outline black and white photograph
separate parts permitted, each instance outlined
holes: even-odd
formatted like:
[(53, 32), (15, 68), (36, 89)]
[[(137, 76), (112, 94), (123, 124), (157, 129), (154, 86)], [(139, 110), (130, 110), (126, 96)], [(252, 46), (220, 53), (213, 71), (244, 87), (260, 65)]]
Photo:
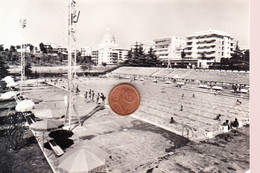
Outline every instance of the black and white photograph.
[(0, 173), (129, 173), (250, 173), (250, 118), (249, 114), (250, 84), (250, 0), (1, 0), (0, 11)]

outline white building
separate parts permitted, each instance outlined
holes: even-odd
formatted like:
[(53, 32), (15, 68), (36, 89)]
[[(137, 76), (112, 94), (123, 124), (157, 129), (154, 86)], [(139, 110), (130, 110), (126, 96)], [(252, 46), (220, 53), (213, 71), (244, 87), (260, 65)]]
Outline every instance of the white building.
[(174, 62), (176, 60), (181, 60), (181, 53), (185, 47), (185, 39), (182, 37), (177, 36), (173, 36), (171, 37), (154, 39), (155, 45), (155, 50), (156, 54), (160, 60), (164, 61), (168, 61), (169, 58), (171, 62)]
[(186, 54), (185, 59), (198, 60), (197, 65), (197, 66), (202, 68), (206, 68), (214, 62), (220, 62), (221, 58), (230, 58), (232, 53), (235, 48), (235, 43), (234, 45), (233, 37), (226, 33), (222, 31), (212, 30), (206, 30), (208, 31), (195, 32), (194, 34), (190, 35), (187, 36), (186, 46), (185, 51)]
[(104, 63), (109, 64), (117, 64), (126, 60), (126, 55), (127, 57), (128, 50), (121, 48), (116, 44), (114, 35), (112, 35), (109, 28), (107, 28), (107, 29), (100, 44), (98, 46), (97, 50), (93, 50), (92, 53), (93, 61), (97, 63), (96, 64), (100, 65)]
[(91, 56), (92, 48), (90, 47), (85, 47), (81, 48), (80, 52), (81, 50), (81, 55), (84, 56)]

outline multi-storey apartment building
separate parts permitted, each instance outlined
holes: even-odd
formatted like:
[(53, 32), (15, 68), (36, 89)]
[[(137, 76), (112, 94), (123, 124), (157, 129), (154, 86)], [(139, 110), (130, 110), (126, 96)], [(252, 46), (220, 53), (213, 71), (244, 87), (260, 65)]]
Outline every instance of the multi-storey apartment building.
[(92, 48), (90, 47), (85, 47), (81, 48), (81, 56), (91, 56)]
[(206, 30), (208, 31), (197, 32), (191, 35), (188, 35), (186, 40), (186, 44), (185, 53), (186, 54), (185, 59), (190, 59), (194, 60), (194, 59), (198, 60), (198, 64), (197, 65), (198, 67), (207, 68), (208, 66), (214, 62), (220, 62), (221, 58), (230, 58), (232, 53), (235, 48), (233, 37), (226, 33), (222, 31), (212, 30)]
[(155, 45), (155, 50), (156, 54), (161, 61), (166, 61), (171, 60), (169, 61), (173, 62), (177, 60), (181, 60), (181, 53), (185, 47), (185, 39), (182, 37), (177, 36), (173, 36), (171, 37), (154, 39)]

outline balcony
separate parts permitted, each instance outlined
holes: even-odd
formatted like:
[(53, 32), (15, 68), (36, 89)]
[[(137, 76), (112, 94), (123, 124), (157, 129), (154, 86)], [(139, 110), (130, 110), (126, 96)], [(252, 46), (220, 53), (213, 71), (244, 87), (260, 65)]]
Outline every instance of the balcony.
[(198, 41), (195, 43), (200, 44), (208, 44), (213, 43), (217, 40), (213, 39), (212, 40)]

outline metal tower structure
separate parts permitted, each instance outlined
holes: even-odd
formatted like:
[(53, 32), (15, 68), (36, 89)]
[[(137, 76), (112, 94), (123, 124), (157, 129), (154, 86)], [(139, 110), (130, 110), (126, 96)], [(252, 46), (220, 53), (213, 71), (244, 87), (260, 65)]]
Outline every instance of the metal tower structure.
[[(69, 120), (69, 129), (71, 125), (72, 113), (73, 106), (73, 102), (75, 95), (75, 90), (74, 79), (76, 75), (76, 51), (75, 47), (76, 39), (76, 24), (78, 21), (80, 12), (76, 10), (76, 1), (74, 0), (69, 0), (69, 7), (68, 12), (69, 10), (68, 17), (68, 89), (69, 93), (68, 100), (68, 112), (67, 112)], [(73, 57), (73, 53), (74, 51), (74, 55)]]
[(26, 19), (20, 19), (20, 24), (22, 28), (21, 39), (21, 53), (20, 57), (21, 56), (20, 62), (21, 68), (20, 66), (21, 70), (21, 84), (20, 89), (22, 93), (22, 88), (23, 82), (25, 79), (25, 54), (24, 50), (23, 41), (24, 29), (26, 26)]

